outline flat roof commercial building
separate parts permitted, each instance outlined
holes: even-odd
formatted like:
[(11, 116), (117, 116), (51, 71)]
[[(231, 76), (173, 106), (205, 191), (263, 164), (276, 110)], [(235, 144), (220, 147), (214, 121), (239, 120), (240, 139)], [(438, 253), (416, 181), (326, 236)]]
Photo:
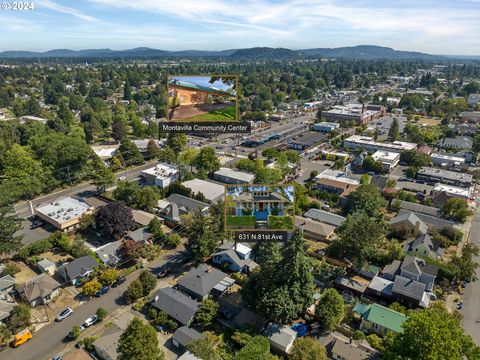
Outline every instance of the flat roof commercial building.
[(152, 185), (156, 185), (163, 189), (179, 178), (179, 171), (177, 167), (165, 163), (161, 163), (153, 167), (142, 171), (141, 175), (145, 180), (146, 183)]
[(439, 182), (445, 184), (463, 187), (471, 187), (473, 180), (473, 176), (470, 174), (459, 172), (452, 171), (429, 167), (423, 167), (417, 171), (417, 178), (428, 182), (435, 183)]
[(93, 207), (84, 202), (71, 197), (61, 197), (51, 202), (42, 204), (34, 209), (34, 215), (49, 223), (59, 230), (64, 231), (72, 230), (78, 226), (81, 216), (85, 214), (89, 214), (93, 213), (94, 209)]
[(412, 150), (416, 148), (418, 144), (406, 142), (396, 141), (392, 143), (386, 142), (381, 142), (375, 141), (373, 137), (358, 135), (353, 135), (348, 138), (344, 140), (344, 147), (348, 150), (366, 150), (370, 152), (382, 151), (397, 152), (401, 152), (405, 150)]
[(312, 131), (297, 135), (291, 139), (288, 143), (289, 147), (296, 150), (304, 150), (312, 148), (318, 145), (323, 142), (327, 139), (326, 135), (313, 131)]
[(214, 183), (210, 181), (206, 181), (201, 179), (192, 179), (194, 180), (189, 180), (182, 183), (182, 185), (192, 190), (192, 194), (197, 195), (198, 193), (202, 193), (208, 201), (214, 202), (223, 199), (225, 192), (225, 186)]
[(437, 166), (448, 167), (461, 166), (459, 165), (465, 164), (465, 158), (456, 156), (449, 155), (447, 154), (433, 153), (430, 155), (432, 163)]
[(315, 177), (315, 181), (319, 190), (324, 191), (330, 193), (337, 194), (345, 196), (356, 189), (360, 184), (359, 180), (355, 179), (348, 178), (345, 172), (327, 169)]
[(400, 153), (396, 152), (392, 152), (379, 150), (375, 152), (372, 156), (373, 159), (378, 162), (382, 163), (383, 166), (386, 171), (389, 172), (395, 168), (398, 164), (400, 160)]
[(322, 112), (322, 116), (328, 121), (353, 121), (359, 124), (364, 124), (379, 118), (385, 114), (385, 108), (380, 105), (376, 105), (368, 104), (370, 105), (360, 104), (349, 104), (345, 105), (339, 105), (335, 106), (330, 110)]
[(339, 128), (340, 126), (340, 124), (339, 123), (331, 122), (319, 122), (321, 123), (316, 123), (312, 125), (311, 130), (315, 131), (324, 132), (328, 133)]
[(470, 197), (470, 190), (467, 188), (457, 187), (455, 186), (438, 183), (434, 185), (433, 190), (433, 197), (434, 197), (443, 192), (452, 197), (468, 200)]
[(231, 184), (248, 184), (253, 182), (255, 175), (250, 173), (239, 171), (224, 167), (222, 167), (217, 171), (213, 174), (214, 179), (224, 183)]

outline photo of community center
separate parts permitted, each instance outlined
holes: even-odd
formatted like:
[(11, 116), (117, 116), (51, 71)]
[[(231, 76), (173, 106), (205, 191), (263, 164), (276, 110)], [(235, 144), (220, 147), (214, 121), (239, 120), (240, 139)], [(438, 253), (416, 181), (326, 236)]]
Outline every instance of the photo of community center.
[(237, 77), (228, 75), (217, 76), (213, 75), (204, 75), (194, 76), (183, 75), (179, 76), (169, 76), (168, 81), (168, 115), (170, 121), (234, 121), (238, 120), (237, 97)]

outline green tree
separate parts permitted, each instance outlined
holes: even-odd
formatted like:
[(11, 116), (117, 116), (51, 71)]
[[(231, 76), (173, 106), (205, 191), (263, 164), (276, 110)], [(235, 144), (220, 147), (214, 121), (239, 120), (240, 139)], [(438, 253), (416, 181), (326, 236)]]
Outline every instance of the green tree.
[(195, 322), (203, 327), (210, 326), (217, 317), (219, 307), (218, 303), (213, 300), (209, 299), (205, 299), (196, 313), (194, 318)]
[(469, 209), (467, 201), (463, 199), (457, 198), (450, 198), (442, 207), (442, 211), (443, 215), (447, 217), (451, 217), (458, 221), (463, 223), (466, 221), (467, 217), (473, 214), (471, 210)]
[(391, 141), (396, 141), (398, 140), (400, 136), (400, 131), (398, 119), (394, 118), (391, 125), (389, 129), (389, 137)]
[(292, 349), (288, 359), (293, 360), (326, 360), (327, 356), (325, 347), (316, 339), (312, 337), (299, 337), (294, 341)]
[(131, 100), (132, 98), (132, 91), (130, 83), (127, 79), (124, 84), (124, 92), (123, 99), (126, 100)]
[(126, 292), (125, 291), (125, 296), (127, 303), (131, 304), (132, 303), (139, 299), (143, 296), (143, 286), (139, 279), (137, 279), (130, 283), (129, 285)]
[(403, 333), (395, 335), (392, 340), (386, 343), (384, 356), (387, 360), (392, 359), (417, 359), (434, 360), (461, 359), (465, 357), (470, 360), (478, 359), (480, 355), (480, 349), (474, 345), (472, 340), (469, 336), (465, 335), (461, 326), (459, 317), (452, 316), (442, 305), (420, 311), (410, 312), (408, 318), (403, 324)]
[(349, 215), (338, 230), (339, 236), (336, 240), (332, 241), (330, 249), (340, 257), (345, 257), (351, 261), (355, 267), (360, 267), (366, 264), (371, 259), (373, 259), (384, 239), (384, 228), (374, 219), (370, 217), (363, 211), (358, 211)]
[(19, 220), (15, 213), (15, 211), (12, 206), (3, 205), (5, 206), (0, 206), (0, 254), (8, 254), (12, 252), (17, 251), (21, 246), (22, 236), (16, 235), (17, 231), (22, 227)]
[(108, 238), (120, 238), (133, 228), (134, 224), (133, 219), (132, 210), (126, 206), (123, 202), (114, 202), (101, 207), (96, 211), (95, 218), (96, 230)]
[(156, 277), (148, 270), (144, 270), (140, 273), (139, 278), (139, 280), (142, 285), (143, 292), (143, 296), (146, 296), (155, 288), (157, 281)]
[(154, 139), (150, 139), (148, 142), (147, 146), (147, 150), (150, 156), (152, 157), (156, 157), (159, 155), (160, 151), (160, 149)]
[(381, 208), (387, 204), (385, 200), (377, 189), (374, 184), (365, 184), (360, 186), (349, 195), (344, 210), (346, 214), (350, 214), (359, 211), (365, 211), (368, 216), (377, 218), (381, 217)]
[(162, 228), (162, 223), (159, 219), (158, 217), (154, 217), (150, 222), (148, 227), (150, 232), (156, 237), (160, 237), (164, 235)]
[(167, 146), (172, 149), (175, 155), (176, 156), (182, 152), (186, 148), (188, 141), (188, 140), (185, 134), (181, 133), (175, 133), (173, 132), (168, 135), (166, 143)]
[(78, 325), (73, 325), (73, 326), (70, 333), (73, 340), (77, 340), (81, 333), (81, 331), (80, 326)]
[(270, 353), (270, 342), (266, 337), (257, 335), (250, 340), (236, 355), (235, 358), (237, 360), (274, 360), (279, 358)]
[(153, 212), (155, 207), (157, 203), (160, 198), (159, 194), (151, 187), (142, 187), (134, 194), (132, 202), (133, 202), (133, 206), (139, 209), (149, 212)]
[(189, 147), (183, 151), (179, 154), (178, 159), (179, 164), (183, 165), (188, 166), (190, 167), (190, 171), (193, 171), (193, 166), (195, 162), (195, 160), (199, 153), (199, 150), (196, 148)]
[(12, 333), (6, 324), (0, 324), (0, 347), (7, 344), (9, 341), (12, 335)]
[(475, 281), (477, 278), (475, 274), (477, 269), (479, 265), (474, 259), (474, 257), (479, 256), (480, 250), (478, 246), (472, 243), (468, 243), (463, 246), (460, 256), (454, 255), (452, 258), (450, 263), (455, 269), (459, 280), (471, 280)]
[(144, 159), (141, 153), (133, 142), (128, 139), (124, 138), (121, 142), (120, 147), (119, 145), (118, 151), (124, 161), (124, 166), (140, 165), (144, 163)]
[(321, 297), (318, 305), (316, 308), (315, 314), (320, 324), (324, 330), (329, 331), (333, 331), (340, 323), (344, 316), (344, 301), (341, 295), (334, 289), (328, 289), (324, 291)]
[(114, 269), (104, 269), (98, 277), (99, 282), (103, 285), (109, 285), (113, 284), (119, 275), (119, 274), (118, 270)]
[(222, 338), (209, 331), (203, 333), (204, 337), (200, 339), (195, 340), (187, 346), (188, 350), (194, 355), (198, 357), (203, 360), (230, 360), (233, 358), (227, 352)]
[(29, 305), (24, 303), (20, 303), (15, 305), (10, 315), (8, 322), (11, 329), (25, 328), (31, 324), (31, 309)]
[(120, 337), (117, 350), (118, 354), (118, 360), (164, 360), (165, 357), (163, 351), (160, 350), (157, 337), (157, 334), (155, 330), (151, 325), (143, 323), (141, 319), (135, 317), (129, 324), (126, 330)]
[(97, 187), (97, 190), (101, 192), (105, 192), (106, 188), (109, 186), (113, 185), (115, 182), (115, 176), (113, 172), (108, 168), (104, 166), (99, 167), (101, 168), (96, 169), (94, 177), (94, 183)]
[(210, 174), (216, 171), (220, 168), (220, 162), (215, 152), (215, 149), (211, 147), (203, 147), (198, 154), (195, 159), (193, 163), (197, 170), (201, 174), (206, 174), (204, 175)]
[(97, 309), (96, 314), (98, 317), (99, 321), (103, 321), (107, 314), (108, 314), (106, 310), (105, 309), (100, 307), (100, 308)]
[(185, 216), (182, 220), (183, 225), (187, 228), (187, 241), (185, 246), (192, 259), (198, 263), (203, 262), (205, 258), (214, 252), (218, 245), (220, 240), (215, 237), (212, 228), (212, 224), (210, 216), (204, 215), (200, 211), (196, 211)]
[(102, 288), (102, 284), (98, 281), (94, 279), (84, 284), (86, 285), (84, 285), (82, 288), (82, 292), (85, 296), (92, 297)]

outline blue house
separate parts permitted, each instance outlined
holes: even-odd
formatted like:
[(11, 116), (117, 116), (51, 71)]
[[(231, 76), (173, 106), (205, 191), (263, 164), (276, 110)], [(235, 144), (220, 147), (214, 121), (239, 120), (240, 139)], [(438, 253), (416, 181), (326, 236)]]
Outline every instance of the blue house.
[(254, 215), (257, 221), (267, 221), (269, 215), (282, 216), (286, 216), (285, 207), (290, 204), (290, 201), (278, 191), (273, 191), (267, 187), (261, 189), (243, 193), (232, 197), (232, 200), (235, 205), (235, 215), (239, 216)]

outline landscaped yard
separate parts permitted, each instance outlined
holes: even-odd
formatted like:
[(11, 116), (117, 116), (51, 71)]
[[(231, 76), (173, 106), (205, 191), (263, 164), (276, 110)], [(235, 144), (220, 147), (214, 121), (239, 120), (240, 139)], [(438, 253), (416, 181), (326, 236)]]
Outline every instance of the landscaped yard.
[(268, 218), (268, 225), (269, 229), (293, 229), (293, 220), (291, 216), (276, 216), (270, 215)]
[(236, 120), (236, 106), (232, 105), (227, 107), (219, 109), (214, 110), (204, 114), (194, 116), (184, 120), (191, 121), (225, 121)]
[(254, 228), (255, 226), (256, 221), (255, 216), (242, 216), (228, 215), (226, 219), (227, 225), (227, 227), (232, 228)]

